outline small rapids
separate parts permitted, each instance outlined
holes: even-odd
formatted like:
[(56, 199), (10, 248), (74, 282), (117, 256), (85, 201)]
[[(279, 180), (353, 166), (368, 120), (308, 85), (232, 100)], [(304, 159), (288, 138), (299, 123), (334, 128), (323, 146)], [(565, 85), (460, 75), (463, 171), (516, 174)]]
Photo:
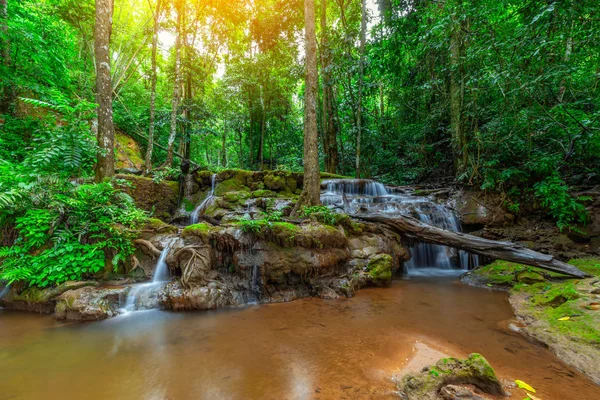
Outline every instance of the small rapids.
[[(324, 182), (324, 189), (321, 196), (323, 204), (340, 208), (349, 213), (367, 212), (384, 213), (382, 214), (412, 216), (428, 224), (456, 232), (462, 232), (460, 221), (452, 209), (427, 197), (416, 196), (387, 187), (381, 183), (370, 180), (350, 179), (352, 180), (329, 180)], [(406, 271), (411, 275), (447, 275), (439, 271), (463, 271), (479, 266), (479, 257), (460, 250), (440, 245), (417, 242), (410, 247), (412, 258), (405, 265)]]
[(152, 282), (140, 284), (132, 286), (126, 299), (123, 309), (125, 313), (138, 310), (143, 310), (159, 308), (158, 299), (158, 291), (169, 281), (170, 275), (166, 259), (171, 248), (171, 242), (168, 242), (163, 249), (157, 262)]
[(199, 218), (206, 209), (214, 199), (214, 195), (217, 175), (213, 174), (211, 178), (211, 190), (208, 195), (192, 213), (190, 219), (190, 224), (196, 224), (199, 222)]

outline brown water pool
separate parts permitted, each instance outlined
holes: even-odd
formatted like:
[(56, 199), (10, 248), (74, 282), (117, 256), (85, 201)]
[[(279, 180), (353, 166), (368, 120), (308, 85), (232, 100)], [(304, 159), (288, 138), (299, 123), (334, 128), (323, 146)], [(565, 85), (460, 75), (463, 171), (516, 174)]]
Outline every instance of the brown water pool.
[[(502, 378), (523, 380), (538, 389), (537, 397), (546, 400), (600, 400), (600, 388), (571, 368), (562, 364), (546, 349), (531, 342), (506, 328), (513, 315), (505, 294), (466, 286), (452, 279), (420, 279), (395, 282), (391, 288), (362, 290), (352, 299), (332, 300), (308, 299), (282, 304), (252, 306), (247, 308), (195, 313), (176, 313), (149, 311), (133, 313), (107, 321), (87, 324), (60, 324), (51, 317), (0, 311), (0, 399), (375, 399), (394, 398), (394, 385), (390, 377), (413, 356), (416, 343), (420, 342), (447, 354), (461, 357), (479, 351), (490, 361)], [(516, 389), (512, 398), (524, 399), (523, 392)]]

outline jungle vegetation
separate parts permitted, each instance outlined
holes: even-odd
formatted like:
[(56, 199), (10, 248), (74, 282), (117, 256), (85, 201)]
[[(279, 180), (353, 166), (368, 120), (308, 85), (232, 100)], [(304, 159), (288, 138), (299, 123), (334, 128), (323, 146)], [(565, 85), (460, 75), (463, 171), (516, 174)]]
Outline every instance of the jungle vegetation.
[[(389, 184), (439, 183), (460, 185), (503, 194), (506, 207), (518, 215), (525, 204), (537, 203), (564, 229), (585, 219), (584, 199), (571, 196), (573, 187), (597, 184), (600, 179), (600, 6), (596, 0), (495, 0), (486, 2), (457, 0), (0, 0), (0, 223), (4, 228), (1, 248), (0, 257), (32, 257), (31, 248), (50, 240), (80, 249), (83, 258), (91, 246), (126, 257), (131, 251), (123, 232), (108, 232), (106, 217), (125, 226), (136, 226), (144, 215), (113, 186), (115, 134), (126, 134), (139, 143), (145, 156), (140, 169), (147, 175), (176, 178), (182, 163), (214, 170), (229, 168), (306, 171), (311, 192), (300, 196), (307, 205), (318, 204), (318, 171), (379, 180)], [(24, 280), (29, 273), (40, 285), (53, 282), (32, 271), (12, 271)], [(101, 269), (100, 260), (80, 260), (86, 269)], [(45, 262), (28, 260), (26, 264), (44, 269)]]

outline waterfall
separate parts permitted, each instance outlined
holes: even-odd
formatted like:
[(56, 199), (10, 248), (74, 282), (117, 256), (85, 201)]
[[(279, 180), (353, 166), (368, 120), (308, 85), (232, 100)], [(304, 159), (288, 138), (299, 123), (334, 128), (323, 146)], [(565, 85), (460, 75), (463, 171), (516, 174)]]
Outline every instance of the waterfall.
[(152, 283), (154, 284), (158, 283), (162, 283), (168, 281), (170, 276), (168, 266), (166, 263), (166, 258), (170, 250), (171, 243), (169, 241), (166, 245), (162, 251), (156, 265)]
[(1, 299), (9, 292), (10, 288), (10, 284), (7, 284), (0, 292), (0, 299)]
[[(362, 211), (384, 213), (390, 215), (403, 215), (415, 217), (425, 223), (455, 232), (461, 232), (461, 225), (457, 216), (450, 208), (436, 203), (430, 198), (399, 192), (376, 181), (354, 179), (344, 180), (330, 180), (323, 182), (324, 188), (321, 197), (323, 204), (340, 208), (351, 213)], [(463, 251), (440, 245), (419, 242), (411, 246), (412, 259), (405, 264), (408, 273), (415, 273), (422, 269), (435, 269), (448, 271), (460, 269), (464, 270), (478, 266), (478, 257)]]
[(216, 182), (216, 174), (213, 174), (211, 178), (211, 189), (208, 195), (192, 213), (190, 220), (191, 224), (197, 224), (199, 220), (199, 217), (211, 203), (214, 197), (215, 188)]
[(126, 313), (138, 309), (151, 309), (158, 308), (158, 291), (168, 281), (170, 276), (166, 259), (169, 253), (171, 246), (171, 242), (168, 242), (163, 249), (157, 262), (152, 282), (148, 283), (139, 284), (132, 286), (127, 297), (123, 309)]

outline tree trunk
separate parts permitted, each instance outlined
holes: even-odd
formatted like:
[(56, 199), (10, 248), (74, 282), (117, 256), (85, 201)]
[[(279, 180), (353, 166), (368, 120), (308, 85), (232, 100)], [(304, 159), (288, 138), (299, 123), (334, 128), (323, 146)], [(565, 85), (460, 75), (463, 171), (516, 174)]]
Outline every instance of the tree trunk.
[(98, 106), (98, 131), (97, 138), (98, 146), (97, 161), (95, 171), (95, 176), (96, 182), (100, 182), (107, 178), (111, 178), (114, 174), (114, 132), (112, 98), (112, 90), (110, 60), (110, 51), (109, 49), (112, 30), (113, 0), (96, 0), (95, 35), (96, 83), (96, 94)]
[(179, 102), (181, 82), (180, 74), (181, 54), (181, 32), (182, 18), (185, 8), (185, 0), (182, 0), (178, 8), (176, 5), (177, 11), (176, 40), (175, 47), (176, 56), (174, 72), (174, 86), (172, 102), (172, 106), (170, 126), (170, 133), (168, 141), (168, 146), (167, 157), (165, 163), (166, 167), (171, 167), (173, 163), (173, 158), (174, 146), (177, 130), (177, 117)]
[(148, 174), (152, 168), (152, 158), (154, 143), (155, 120), (157, 73), (157, 55), (158, 35), (160, 15), (161, 0), (157, 0), (156, 8), (154, 18), (154, 27), (152, 40), (151, 69), (151, 85), (149, 119), (149, 129), (148, 142), (145, 160), (145, 173)]
[(356, 153), (356, 178), (359, 179), (361, 175), (361, 167), (360, 163), (361, 151), (361, 145), (363, 126), (362, 114), (363, 100), (364, 70), (364, 51), (366, 39), (367, 17), (366, 0), (361, 0), (361, 20), (360, 43), (359, 80), (357, 114), (357, 130)]
[(411, 217), (390, 217), (382, 215), (355, 215), (359, 219), (384, 225), (397, 232), (425, 242), (452, 247), (495, 259), (499, 259), (529, 265), (579, 278), (589, 276), (575, 267), (560, 261), (551, 256), (533, 251), (515, 243), (496, 241), (458, 232), (453, 232), (429, 225)]
[(222, 148), (221, 152), (222, 162), (222, 166), (226, 168), (228, 163), (227, 156), (227, 149), (226, 145), (227, 139), (227, 127), (225, 123), (224, 123), (222, 135)]
[(314, 0), (304, 0), (305, 10), (306, 73), (305, 94), (304, 140), (304, 175), (303, 190), (298, 201), (293, 210), (292, 215), (297, 215), (300, 209), (304, 206), (309, 206), (320, 205), (320, 176), (318, 154), (318, 143), (317, 120), (316, 110), (317, 106), (317, 87), (318, 83), (317, 68), (317, 58), (315, 24), (315, 11)]
[(331, 76), (329, 69), (331, 60), (328, 40), (327, 17), (327, 0), (321, 0), (321, 29), (322, 35), (321, 56), (323, 91), (322, 107), (323, 143), (325, 170), (330, 173), (336, 173), (339, 166), (339, 157), (337, 145), (337, 134), (334, 122), (333, 107), (333, 94), (331, 86)]
[(265, 95), (261, 85), (261, 122), (260, 135), (259, 154), (260, 170), (263, 171), (264, 169), (264, 156), (265, 140), (266, 118), (266, 107), (263, 95)]

